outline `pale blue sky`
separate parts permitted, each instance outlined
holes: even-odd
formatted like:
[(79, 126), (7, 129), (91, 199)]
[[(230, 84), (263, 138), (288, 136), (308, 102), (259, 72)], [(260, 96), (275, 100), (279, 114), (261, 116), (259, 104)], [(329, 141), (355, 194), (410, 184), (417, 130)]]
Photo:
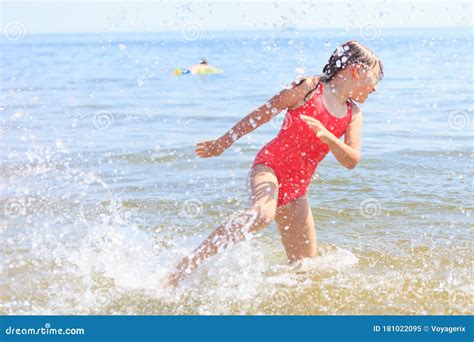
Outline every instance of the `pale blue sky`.
[(375, 25), (380, 28), (397, 27), (472, 27), (473, 17), (472, 1), (395, 1), (391, 0), (379, 1), (242, 1), (183, 1), (179, 2), (167, 1), (150, 1), (130, 2), (105, 0), (99, 1), (47, 1), (41, 0), (32, 2), (23, 0), (9, 1), (1, 0), (1, 31), (9, 22), (17, 21), (23, 24), (27, 33), (112, 32), (145, 32), (180, 31), (191, 24), (191, 29), (196, 25), (202, 30), (226, 30), (272, 29), (276, 27), (289, 26), (302, 29), (333, 28), (349, 29), (362, 27), (366, 25)]

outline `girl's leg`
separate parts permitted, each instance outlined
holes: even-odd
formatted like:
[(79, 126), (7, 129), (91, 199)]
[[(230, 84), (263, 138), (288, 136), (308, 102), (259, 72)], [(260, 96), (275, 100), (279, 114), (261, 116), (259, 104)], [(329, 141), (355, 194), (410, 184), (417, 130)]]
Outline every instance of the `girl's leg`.
[(307, 194), (306, 194), (283, 206), (278, 207), (275, 217), (280, 233), (282, 241), (290, 263), (306, 257), (314, 257), (317, 253), (317, 245), (316, 234), (313, 217)]
[(274, 219), (278, 196), (278, 183), (277, 178), (274, 172), (271, 168), (261, 164), (257, 164), (252, 168), (249, 178), (249, 182), (251, 193), (251, 206), (245, 210), (239, 211), (231, 216), (232, 217), (222, 224), (203, 241), (190, 255), (182, 259), (168, 279), (168, 284), (174, 287), (184, 278), (187, 273), (191, 273), (201, 263), (219, 251), (219, 249), (225, 249), (231, 242), (235, 243), (245, 239), (245, 234), (255, 232), (264, 228)]

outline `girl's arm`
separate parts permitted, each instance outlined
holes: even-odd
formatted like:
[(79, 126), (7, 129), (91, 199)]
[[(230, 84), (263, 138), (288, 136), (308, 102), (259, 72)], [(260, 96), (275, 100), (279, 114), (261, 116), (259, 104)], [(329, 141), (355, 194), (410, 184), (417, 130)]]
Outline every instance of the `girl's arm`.
[(224, 143), (227, 148), (243, 136), (250, 133), (259, 127), (272, 119), (272, 118), (285, 109), (291, 106), (291, 92), (285, 88), (278, 94), (271, 98), (271, 99), (261, 106), (247, 115), (238, 122), (227, 132), (220, 138)]
[(354, 113), (350, 122), (345, 131), (345, 140), (343, 144), (336, 136), (327, 130), (321, 122), (309, 116), (301, 115), (302, 119), (307, 122), (310, 127), (314, 130), (318, 138), (329, 146), (331, 151), (342, 165), (349, 169), (353, 169), (359, 162), (361, 154), (361, 142), (362, 112), (358, 107), (354, 105), (353, 108)]
[(360, 109), (354, 105), (354, 114), (350, 123), (347, 127), (344, 134), (344, 143), (340, 141), (337, 137), (332, 134), (328, 135), (328, 138), (324, 142), (328, 145), (338, 161), (344, 166), (349, 169), (354, 169), (360, 160), (361, 154), (361, 139), (362, 117), (362, 113)]
[(306, 78), (298, 82), (292, 82), (293, 88), (288, 89), (284, 89), (274, 96), (264, 104), (247, 115), (233, 126), (230, 130), (216, 140), (205, 141), (197, 144), (196, 151), (201, 157), (210, 157), (219, 155), (228, 148), (236, 141), (245, 135), (253, 131), (265, 123), (269, 121), (275, 116), (283, 110), (293, 106), (300, 102), (309, 91), (313, 85), (314, 79), (310, 78)]

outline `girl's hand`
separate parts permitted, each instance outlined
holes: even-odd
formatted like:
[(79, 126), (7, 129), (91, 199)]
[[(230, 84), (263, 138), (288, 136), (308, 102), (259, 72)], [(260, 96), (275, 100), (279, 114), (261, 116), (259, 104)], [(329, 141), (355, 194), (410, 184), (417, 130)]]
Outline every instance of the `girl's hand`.
[(202, 158), (212, 157), (217, 156), (221, 154), (227, 149), (227, 145), (220, 139), (216, 139), (214, 140), (210, 140), (198, 143), (196, 146), (195, 152)]
[(310, 127), (316, 134), (316, 135), (319, 139), (325, 143), (329, 142), (330, 139), (333, 134), (325, 128), (325, 127), (319, 120), (315, 119), (312, 117), (304, 115), (300, 115), (300, 118), (307, 123)]

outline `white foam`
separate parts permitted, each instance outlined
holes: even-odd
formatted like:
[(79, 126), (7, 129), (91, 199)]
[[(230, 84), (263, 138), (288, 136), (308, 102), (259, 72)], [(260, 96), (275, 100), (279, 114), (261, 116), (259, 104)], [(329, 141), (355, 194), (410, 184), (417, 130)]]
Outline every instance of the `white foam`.
[(294, 267), (299, 271), (323, 270), (330, 271), (341, 271), (345, 268), (354, 265), (358, 263), (358, 258), (350, 251), (342, 248), (335, 245), (329, 244), (319, 244), (319, 253), (321, 254), (314, 258), (305, 258)]

